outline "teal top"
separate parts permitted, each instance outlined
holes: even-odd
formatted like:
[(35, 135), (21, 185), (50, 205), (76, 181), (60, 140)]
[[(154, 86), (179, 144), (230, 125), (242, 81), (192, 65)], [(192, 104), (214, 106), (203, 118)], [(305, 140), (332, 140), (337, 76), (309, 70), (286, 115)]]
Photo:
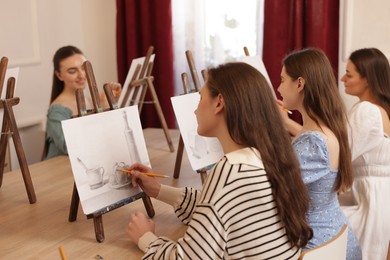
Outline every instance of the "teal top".
[(62, 128), (61, 121), (66, 120), (72, 118), (72, 110), (59, 104), (55, 104), (50, 107), (48, 111), (47, 117), (46, 134), (46, 140), (48, 143), (48, 151), (46, 157), (46, 159), (61, 155), (67, 155), (68, 153), (63, 132)]

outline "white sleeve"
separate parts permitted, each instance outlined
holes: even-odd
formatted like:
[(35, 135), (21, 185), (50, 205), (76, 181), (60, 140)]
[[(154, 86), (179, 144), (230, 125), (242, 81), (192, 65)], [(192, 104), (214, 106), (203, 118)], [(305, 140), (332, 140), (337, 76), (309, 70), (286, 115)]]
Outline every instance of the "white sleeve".
[(360, 156), (365, 153), (369, 151), (378, 145), (383, 137), (384, 134), (381, 113), (378, 107), (373, 104), (369, 102), (359, 102), (354, 106), (349, 114), (349, 142), (351, 147), (352, 157), (352, 161), (353, 161)]

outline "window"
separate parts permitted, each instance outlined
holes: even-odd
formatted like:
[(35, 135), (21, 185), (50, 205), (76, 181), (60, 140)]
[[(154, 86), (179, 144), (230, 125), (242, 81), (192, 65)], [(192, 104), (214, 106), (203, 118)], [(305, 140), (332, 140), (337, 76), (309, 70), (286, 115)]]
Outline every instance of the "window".
[(176, 94), (183, 94), (181, 79), (181, 75), (184, 71), (190, 76), (188, 65), (185, 54), (185, 50), (189, 50), (193, 53), (194, 60), (198, 73), (203, 69), (208, 67), (217, 65), (225, 62), (237, 60), (244, 55), (243, 46), (248, 47), (251, 55), (262, 54), (263, 32), (263, 18), (264, 0), (248, 0), (239, 3), (235, 0), (172, 0), (172, 7), (174, 48), (174, 62)]

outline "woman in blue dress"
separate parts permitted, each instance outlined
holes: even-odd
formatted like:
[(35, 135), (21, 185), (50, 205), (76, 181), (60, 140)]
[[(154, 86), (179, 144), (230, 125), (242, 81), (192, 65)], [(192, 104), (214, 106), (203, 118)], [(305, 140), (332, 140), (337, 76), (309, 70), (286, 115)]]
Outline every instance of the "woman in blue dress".
[[(293, 124), (284, 112), (284, 118), (288, 129), (295, 134), (292, 144), (301, 166), (302, 179), (307, 186), (311, 201), (311, 205), (307, 215), (308, 221), (313, 230), (313, 237), (307, 244), (305, 249), (309, 249), (323, 244), (336, 236), (344, 224), (348, 224), (347, 259), (361, 259), (361, 252), (359, 243), (339, 205), (337, 193), (349, 189), (353, 181), (351, 161), (351, 153), (348, 142), (347, 131), (347, 117), (331, 65), (325, 54), (319, 49), (310, 48), (290, 53), (283, 61), (283, 67), (281, 73), (281, 82), (278, 90), (283, 98), (283, 103), (278, 103), (288, 109), (297, 110), (301, 113), (304, 125)], [(290, 128), (295, 125), (295, 129)]]

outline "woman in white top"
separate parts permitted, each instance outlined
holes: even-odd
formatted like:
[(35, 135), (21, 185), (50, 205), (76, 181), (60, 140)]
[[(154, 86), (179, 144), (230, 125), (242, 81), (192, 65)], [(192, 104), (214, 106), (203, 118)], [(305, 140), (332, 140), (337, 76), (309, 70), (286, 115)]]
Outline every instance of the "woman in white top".
[[(139, 185), (150, 196), (172, 205), (178, 218), (188, 226), (186, 233), (176, 242), (164, 237), (154, 235), (154, 222), (139, 212), (132, 215), (128, 228), (128, 236), (145, 252), (144, 259), (298, 259), (301, 249), (312, 236), (312, 231), (306, 220), (305, 213), (308, 208), (308, 196), (306, 188), (300, 176), (299, 165), (291, 146), (289, 136), (285, 130), (271, 91), (263, 75), (250, 65), (243, 63), (228, 63), (215, 68), (209, 69), (206, 83), (200, 92), (201, 99), (195, 112), (198, 124), (198, 134), (208, 137), (217, 137), (226, 155), (211, 169), (201, 193), (191, 188), (175, 188), (160, 184), (152, 178), (138, 172), (133, 173), (133, 185)], [(132, 168), (142, 172), (151, 171), (148, 167), (136, 163)]]
[(360, 242), (362, 249), (363, 258), (368, 260), (375, 259), (381, 260), (386, 258), (390, 237), (390, 119), (390, 70), (389, 61), (382, 52), (374, 48), (366, 48), (355, 51), (350, 55), (345, 74), (342, 79), (345, 85), (345, 93), (358, 97), (360, 101), (353, 107), (349, 115), (349, 119), (351, 127), (350, 140), (352, 155), (352, 165), (355, 178), (351, 190), (352, 206), (342, 207), (348, 218)]

